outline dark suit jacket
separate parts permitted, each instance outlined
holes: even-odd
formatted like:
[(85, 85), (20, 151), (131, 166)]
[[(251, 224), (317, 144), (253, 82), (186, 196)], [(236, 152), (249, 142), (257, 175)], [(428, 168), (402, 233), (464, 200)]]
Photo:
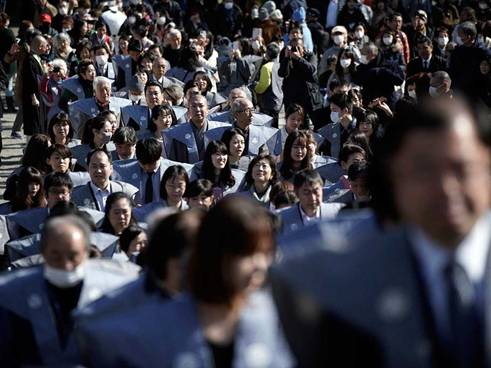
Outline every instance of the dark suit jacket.
[(407, 77), (409, 77), (422, 72), (427, 73), (431, 73), (442, 70), (442, 71), (446, 71), (447, 69), (446, 61), (440, 56), (433, 55), (430, 60), (429, 66), (427, 69), (423, 68), (423, 63), (422, 58), (418, 57), (410, 61), (407, 66)]
[[(452, 367), (440, 346), (436, 337), (433, 317), (421, 271), (408, 238), (407, 229), (399, 229), (393, 231), (359, 238), (351, 251), (329, 251), (335, 244), (327, 244), (321, 249), (311, 252), (305, 252), (273, 268), (272, 273), (273, 290), (289, 343), (301, 367), (322, 367), (326, 366), (407, 368), (414, 367)], [(486, 313), (490, 311), (491, 288), (488, 282), (485, 289)], [(491, 348), (488, 341), (486, 348), (487, 368), (491, 361)], [(489, 337), (490, 325), (488, 318), (485, 334)], [(486, 273), (491, 271), (491, 263), (488, 257)]]

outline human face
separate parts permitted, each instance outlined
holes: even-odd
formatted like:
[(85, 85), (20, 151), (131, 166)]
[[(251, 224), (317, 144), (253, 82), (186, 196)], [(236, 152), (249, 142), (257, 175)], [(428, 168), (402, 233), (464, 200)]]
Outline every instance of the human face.
[(165, 188), (167, 195), (168, 202), (178, 204), (181, 202), (183, 195), (186, 189), (186, 182), (183, 178), (179, 177), (173, 177), (167, 180), (165, 184)]
[(162, 93), (161, 89), (157, 86), (151, 86), (147, 88), (146, 95), (146, 99), (148, 106), (152, 108), (156, 106), (161, 105), (162, 103), (163, 98), (162, 97)]
[(97, 100), (100, 104), (105, 105), (109, 104), (111, 95), (111, 89), (110, 85), (103, 84), (99, 84), (96, 89), (95, 94), (95, 96)]
[(217, 153), (213, 153), (211, 156), (212, 163), (215, 169), (219, 169), (219, 170), (223, 169), (226, 165), (228, 157), (228, 155), (220, 152), (215, 152)]
[[(462, 113), (454, 117), (454, 123), (449, 129), (438, 131), (415, 131), (406, 137), (399, 150), (393, 158), (389, 167), (395, 199), (396, 207), (403, 221), (420, 227), (429, 236), (444, 246), (454, 247), (467, 235), (481, 215), (490, 207), (490, 152), (479, 140), (468, 116)], [(438, 141), (438, 147), (434, 146)]]
[(169, 36), (169, 43), (172, 49), (179, 49), (181, 45), (181, 41), (182, 41), (181, 37), (177, 35), (173, 35)]
[(104, 152), (98, 152), (93, 154), (89, 163), (89, 174), (93, 183), (98, 187), (102, 189), (105, 189), (109, 183), (109, 179), (112, 173), (113, 168), (107, 156)]
[(122, 54), (127, 54), (128, 50), (128, 48), (129, 42), (126, 40), (120, 40), (119, 42), (119, 46)]
[(356, 152), (348, 156), (347, 162), (341, 161), (341, 165), (343, 169), (347, 172), (350, 166), (354, 163), (362, 163), (366, 161), (366, 160), (365, 156), (362, 153)]
[(236, 99), (241, 98), (246, 98), (246, 95), (244, 91), (240, 89), (235, 89), (230, 92), (229, 99), (230, 104), (234, 102)]
[(136, 149), (136, 145), (134, 144), (127, 143), (123, 143), (121, 144), (115, 144), (117, 154), (120, 158), (124, 160), (129, 159), (134, 157)]
[(159, 115), (157, 120), (155, 120), (155, 122), (157, 126), (157, 131), (159, 132), (162, 130), (169, 128), (172, 124), (172, 115), (166, 112), (161, 112)]
[(253, 166), (252, 171), (252, 177), (254, 181), (254, 182), (263, 183), (267, 183), (271, 180), (272, 176), (272, 169), (269, 162), (267, 160), (263, 159), (261, 160), (260, 160)]
[(208, 86), (208, 83), (205, 76), (203, 75), (198, 75), (195, 79), (195, 83), (196, 83), (198, 87), (201, 92), (205, 92)]
[(298, 112), (294, 112), (287, 117), (286, 124), (286, 129), (288, 133), (291, 133), (297, 130), (302, 125), (303, 121), (303, 116)]
[(232, 257), (230, 263), (230, 280), (234, 289), (238, 291), (241, 294), (249, 294), (260, 288), (266, 280), (267, 271), (272, 262), (273, 258), (271, 252), (257, 251), (250, 255)]
[(390, 22), (390, 28), (394, 31), (400, 31), (402, 27), (402, 17), (395, 17), (395, 19), (394, 20)]
[(244, 127), (248, 126), (252, 123), (254, 108), (254, 106), (248, 100), (248, 104), (242, 104), (241, 109), (242, 110), (237, 111), (236, 115), (235, 116), (237, 122), (239, 126)]
[(130, 254), (138, 252), (140, 252), (147, 246), (148, 242), (148, 238), (145, 232), (143, 231), (135, 237), (130, 243), (127, 253)]
[(68, 122), (64, 121), (61, 121), (61, 122), (54, 124), (52, 130), (53, 128), (53, 135), (54, 133), (56, 143), (65, 144), (68, 136), (70, 127), (69, 126)]
[(428, 44), (418, 44), (417, 46), (417, 50), (419, 57), (423, 59), (427, 59), (431, 56), (432, 52), (432, 46)]
[(372, 123), (365, 121), (361, 121), (358, 128), (360, 132), (361, 133), (365, 134), (368, 138), (369, 137), (373, 134), (373, 128)]
[(108, 215), (109, 221), (114, 230), (116, 234), (119, 234), (125, 229), (129, 226), (131, 219), (131, 212), (132, 210), (131, 205), (126, 198), (122, 198), (115, 201), (111, 207)]
[(214, 198), (213, 196), (199, 195), (200, 196), (190, 197), (188, 200), (188, 204), (191, 209), (194, 208), (200, 208), (205, 210), (209, 210), (213, 204)]
[(208, 113), (208, 108), (206, 99), (203, 97), (199, 97), (195, 96), (195, 97), (191, 99), (190, 107), (191, 117), (192, 122), (200, 125), (204, 123), (207, 117)]
[(31, 198), (35, 197), (37, 193), (38, 193), (40, 189), (40, 184), (38, 183), (34, 183), (32, 182), (28, 184), (28, 194)]
[(85, 73), (82, 73), (82, 76), (85, 80), (89, 81), (93, 81), (96, 75), (96, 71), (94, 66), (93, 65), (89, 65), (86, 70)]
[(229, 148), (230, 156), (237, 158), (237, 159), (241, 157), (244, 151), (245, 147), (245, 141), (243, 136), (238, 134), (235, 134), (230, 141)]
[(358, 178), (355, 180), (350, 180), (350, 184), (351, 190), (358, 200), (368, 200), (370, 196), (369, 197), (369, 192), (367, 184), (366, 179), (362, 178)]
[(490, 71), (490, 64), (487, 60), (483, 60), (480, 64), (480, 70), (481, 74), (486, 75), (488, 75)]
[(119, 128), (120, 124), (117, 118), (114, 114), (109, 114), (107, 117), (107, 121), (109, 122), (111, 126), (111, 130), (112, 134)]
[(81, 264), (88, 258), (88, 254), (83, 233), (76, 227), (70, 224), (64, 224), (47, 236), (46, 245), (42, 253), (44, 261), (51, 267), (67, 271), (72, 271)]
[(105, 121), (104, 125), (100, 130), (94, 129), (93, 128), (94, 140), (94, 144), (98, 147), (104, 146), (103, 145), (108, 142), (106, 142), (106, 136), (112, 136), (113, 132), (113, 126), (109, 121)]
[(313, 216), (322, 203), (323, 198), (322, 185), (319, 183), (310, 184), (312, 183), (304, 183), (302, 186), (295, 190), (295, 192), (299, 200), (301, 206), (304, 212), (309, 216)]
[(166, 65), (164, 60), (162, 59), (157, 58), (153, 63), (152, 68), (152, 70), (154, 74), (158, 78), (162, 77), (165, 73), (165, 69)]
[(66, 157), (62, 157), (58, 152), (54, 152), (49, 158), (48, 160), (48, 164), (52, 169), (55, 172), (65, 173), (68, 171), (70, 164), (70, 158)]
[(47, 197), (47, 202), (48, 208), (53, 208), (55, 204), (61, 201), (66, 201), (66, 202), (70, 201), (71, 196), (69, 188), (65, 186), (60, 186), (62, 187), (52, 187), (48, 190)]
[(291, 157), (295, 162), (300, 162), (306, 157), (307, 153), (307, 145), (298, 138), (293, 142), (291, 153)]

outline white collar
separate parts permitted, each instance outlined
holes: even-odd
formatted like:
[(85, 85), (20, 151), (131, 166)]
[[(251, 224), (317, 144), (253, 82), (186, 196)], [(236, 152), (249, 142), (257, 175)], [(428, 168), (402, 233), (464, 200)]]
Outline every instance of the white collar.
[(307, 223), (312, 221), (316, 221), (316, 220), (321, 218), (321, 215), (320, 206), (318, 207), (314, 216), (312, 217), (308, 216), (304, 211), (300, 203), (298, 203), (298, 207), (304, 223)]
[(110, 193), (111, 186), (110, 188), (110, 186), (111, 182), (109, 180), (107, 187), (104, 189), (102, 189), (97, 186), (91, 181), (90, 180), (90, 185), (92, 189), (94, 192), (95, 193), (99, 192), (104, 193)]
[[(485, 273), (489, 247), (491, 242), (491, 234), (490, 217), (488, 213), (478, 220), (469, 233), (457, 247), (455, 253), (455, 259), (465, 270), (472, 282), (476, 283), (483, 279)], [(410, 235), (416, 254), (427, 270), (431, 272), (435, 272), (442, 269), (451, 256), (452, 252), (428, 237), (420, 228), (415, 228)]]

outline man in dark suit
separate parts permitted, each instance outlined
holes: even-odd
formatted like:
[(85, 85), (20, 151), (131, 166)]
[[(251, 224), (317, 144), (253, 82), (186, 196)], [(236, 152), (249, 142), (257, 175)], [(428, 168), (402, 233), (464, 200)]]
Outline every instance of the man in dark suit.
[(407, 77), (410, 77), (416, 74), (421, 73), (432, 73), (438, 71), (445, 71), (447, 67), (445, 60), (441, 57), (433, 55), (433, 47), (432, 42), (429, 38), (425, 37), (417, 40), (417, 48), (418, 56), (409, 62), (407, 66)]
[(337, 240), (333, 239), (322, 249), (287, 260), (273, 271), (273, 287), (289, 341), (301, 366), (390, 367), (489, 367), (491, 363), (491, 345), (486, 339), (491, 330), (489, 321), (491, 288), (488, 274), (491, 270), (490, 246), (491, 242), (490, 191), (490, 134), (483, 122), (478, 121), (467, 106), (457, 99), (433, 99), (422, 103), (389, 127), (374, 157), (373, 176), (377, 181), (372, 194), (375, 207), (400, 225), (372, 238), (361, 237), (351, 251), (333, 250)]
[(22, 90), (22, 101), (24, 117), (24, 131), (25, 135), (30, 136), (37, 133), (42, 133), (45, 131), (44, 122), (41, 111), (41, 99), (38, 82), (44, 74), (44, 62), (42, 59), (43, 55), (47, 55), (48, 51), (48, 42), (43, 36), (39, 35), (34, 37), (31, 43), (31, 51), (25, 60), (23, 65)]

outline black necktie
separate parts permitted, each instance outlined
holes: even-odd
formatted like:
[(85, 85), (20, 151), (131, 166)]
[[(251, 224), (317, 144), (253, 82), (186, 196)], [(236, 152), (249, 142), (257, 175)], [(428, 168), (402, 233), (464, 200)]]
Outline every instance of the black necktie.
[(147, 173), (147, 179), (145, 187), (145, 203), (149, 203), (153, 201), (153, 187), (152, 178), (153, 172), (149, 172), (151, 173)]
[(466, 367), (481, 367), (483, 363), (483, 337), (481, 333), (482, 322), (478, 311), (476, 299), (476, 290), (463, 267), (451, 260), (445, 268), (444, 273), (447, 289), (448, 312), (450, 333), (448, 337), (448, 344), (447, 348), (452, 361), (455, 362), (455, 367), (463, 368)]

